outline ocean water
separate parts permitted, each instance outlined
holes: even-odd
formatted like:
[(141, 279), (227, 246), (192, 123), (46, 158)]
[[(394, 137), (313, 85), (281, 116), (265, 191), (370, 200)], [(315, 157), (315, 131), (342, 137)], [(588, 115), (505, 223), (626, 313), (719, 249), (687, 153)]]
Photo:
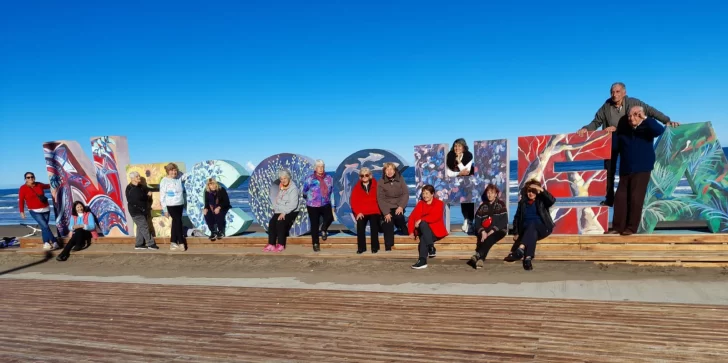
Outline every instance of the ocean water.
[[(34, 220), (26, 213), (27, 220), (22, 220), (19, 215), (18, 204), (18, 189), (0, 189), (0, 225), (17, 225), (21, 223), (35, 224)], [(248, 183), (246, 182), (237, 188), (228, 191), (232, 206), (240, 208), (250, 214), (248, 187)], [(510, 161), (510, 178), (509, 199), (511, 220), (515, 211), (517, 200), (517, 161)], [(559, 198), (556, 204), (565, 206), (588, 205), (596, 205), (604, 199), (600, 197), (592, 197), (588, 198)], [(567, 164), (560, 168), (561, 171), (588, 170), (603, 169), (603, 161), (595, 162), (576, 162)], [(410, 189), (410, 202), (407, 210), (408, 214), (416, 203), (414, 195), (415, 191), (414, 168), (409, 167), (403, 175)], [(463, 220), (459, 206), (453, 206), (451, 213), (451, 223), (460, 224)], [(683, 179), (674, 193), (679, 194), (689, 194), (691, 191), (687, 181)], [(724, 148), (724, 152), (728, 155), (728, 148)], [(45, 193), (50, 198), (50, 193)]]

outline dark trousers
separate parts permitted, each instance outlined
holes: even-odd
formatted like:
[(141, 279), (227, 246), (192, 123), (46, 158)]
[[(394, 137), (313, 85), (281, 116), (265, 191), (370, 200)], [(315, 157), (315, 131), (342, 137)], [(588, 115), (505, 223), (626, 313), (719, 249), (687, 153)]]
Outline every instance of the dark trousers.
[[(615, 173), (617, 168), (618, 152), (616, 149), (613, 149), (611, 153), (611, 159), (604, 161), (604, 166), (607, 171), (606, 188), (605, 200), (605, 204), (610, 207), (614, 205), (615, 197), (615, 191), (614, 187), (615, 177)], [(616, 135), (613, 135), (614, 138)]]
[[(395, 214), (396, 209), (391, 209), (389, 213), (391, 214), (391, 218), (390, 222), (384, 221), (382, 225), (382, 229), (384, 236), (385, 247), (390, 250), (394, 244), (395, 227), (401, 231), (407, 231), (407, 226), (406, 221), (404, 216), (404, 212), (400, 215)], [(384, 218), (382, 215), (382, 219)]]
[(651, 172), (641, 172), (624, 175), (620, 175), (620, 181), (615, 198), (614, 212), (612, 224), (613, 230), (621, 233), (628, 230), (636, 234), (641, 220), (643, 205), (647, 188), (650, 178)]
[(434, 234), (431, 229), (429, 225), (425, 222), (421, 221), (417, 229), (419, 233), (419, 243), (418, 247), (419, 253), (419, 258), (422, 259), (427, 260), (429, 251), (434, 245), (434, 244), (438, 239)]
[(312, 244), (319, 244), (319, 231), (327, 231), (333, 221), (333, 213), (331, 204), (319, 207), (313, 207), (307, 206), (311, 227)]
[(490, 235), (483, 239), (481, 233), (478, 233), (477, 240), (476, 249), (476, 253), (481, 260), (485, 260), (492, 246), (502, 239), (506, 236), (506, 230), (499, 230), (494, 232)]
[(535, 258), (535, 252), (537, 241), (545, 238), (551, 233), (544, 224), (540, 223), (533, 223), (526, 225), (523, 234), (519, 236), (519, 240), (514, 243), (511, 250), (512, 252), (518, 249), (521, 243), (525, 246), (525, 256)]
[(182, 214), (184, 206), (180, 205), (181, 206), (168, 206), (167, 210), (172, 220), (171, 228), (170, 243), (184, 244), (185, 239), (184, 234), (182, 219)]
[(461, 211), (464, 219), (466, 219), (470, 221), (470, 223), (473, 223), (475, 212), (475, 207), (474, 203), (461, 203)]
[(276, 246), (276, 243), (285, 247), (288, 234), (291, 227), (298, 215), (299, 211), (293, 211), (293, 212), (286, 214), (284, 220), (278, 220), (280, 213), (275, 213), (269, 222), (268, 227), (268, 244)]
[(91, 240), (92, 236), (90, 232), (83, 229), (79, 229), (72, 232), (72, 236), (70, 240), (66, 243), (60, 255), (67, 258), (70, 254), (71, 249), (78, 250), (82, 249), (87, 243), (87, 242)]
[(224, 234), (226, 226), (226, 218), (227, 210), (221, 209), (219, 214), (215, 214), (213, 210), (209, 209), (207, 213), (204, 217), (206, 223), (211, 232), (211, 233), (218, 232)]
[(368, 222), (370, 226), (371, 238), (371, 251), (378, 251), (380, 247), (379, 240), (379, 232), (380, 214), (372, 214), (370, 215), (365, 215), (361, 220), (357, 220), (357, 237), (358, 251), (363, 252), (367, 250), (366, 245), (366, 226)]

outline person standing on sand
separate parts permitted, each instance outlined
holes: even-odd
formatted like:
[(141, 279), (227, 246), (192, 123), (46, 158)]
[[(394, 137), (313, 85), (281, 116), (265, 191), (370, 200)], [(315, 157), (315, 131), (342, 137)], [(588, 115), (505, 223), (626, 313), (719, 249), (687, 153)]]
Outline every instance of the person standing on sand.
[(147, 217), (150, 211), (149, 205), (151, 201), (152, 193), (147, 186), (141, 183), (141, 177), (139, 173), (135, 171), (129, 174), (130, 184), (127, 185), (125, 192), (129, 212), (136, 227), (136, 237), (135, 250), (157, 250), (159, 249), (150, 233)]
[(620, 157), (620, 181), (616, 195), (613, 218), (613, 230), (606, 233), (627, 236), (637, 232), (642, 216), (642, 211), (647, 188), (654, 165), (656, 157), (654, 149), (654, 139), (664, 132), (665, 128), (661, 126), (657, 120), (647, 117), (643, 106), (634, 106), (629, 111), (629, 121), (621, 123), (616, 131), (617, 145)]
[[(469, 176), (474, 175), (473, 162), (473, 156), (468, 147), (465, 139), (461, 138), (455, 140), (450, 151), (448, 153), (446, 159), (446, 175), (451, 178)], [(464, 219), (462, 227), (462, 232), (469, 233), (471, 229), (471, 224), (474, 219), (474, 212), (475, 205), (471, 202), (464, 203), (461, 203), (461, 211)]]
[(400, 234), (405, 235), (407, 230), (407, 225), (405, 217), (405, 212), (409, 199), (409, 191), (405, 181), (394, 163), (388, 162), (383, 165), (383, 171), (381, 180), (377, 185), (377, 201), (383, 219), (382, 227), (385, 246), (385, 251), (391, 251), (394, 245), (395, 227)]
[(333, 215), (332, 196), (334, 191), (333, 184), (333, 178), (325, 173), (325, 166), (324, 161), (319, 159), (315, 163), (315, 171), (305, 179), (303, 187), (303, 192), (306, 199), (306, 206), (310, 220), (312, 244), (314, 253), (320, 251), (319, 232), (320, 230), (322, 240), (326, 241), (328, 236), (328, 230), (334, 219)]
[(160, 184), (160, 202), (163, 208), (162, 215), (168, 215), (172, 218), (170, 241), (170, 250), (175, 251), (185, 251), (185, 235), (182, 220), (182, 216), (185, 202), (184, 197), (184, 188), (181, 180), (179, 177), (179, 170), (176, 164), (170, 163), (164, 167), (168, 175), (163, 178)]
[[(615, 82), (610, 89), (611, 96), (599, 109), (591, 122), (577, 131), (578, 136), (582, 136), (589, 131), (595, 131), (600, 127), (609, 132), (615, 132), (621, 120), (627, 121), (627, 111), (633, 107), (638, 106), (642, 106), (647, 116), (655, 119), (670, 127), (676, 127), (681, 124), (671, 121), (670, 118), (661, 112), (636, 98), (628, 97), (625, 84), (621, 82)], [(618, 151), (616, 148), (616, 142), (613, 135), (612, 151), (610, 159), (604, 162), (607, 171), (606, 200), (600, 203), (611, 208), (614, 204), (615, 193), (614, 188), (615, 174), (617, 166)]]
[(59, 248), (58, 240), (49, 227), (50, 213), (50, 207), (48, 199), (45, 195), (45, 190), (51, 189), (50, 185), (35, 181), (35, 175), (31, 172), (26, 172), (24, 176), (26, 182), (19, 189), (18, 196), (20, 216), (22, 219), (26, 219), (24, 211), (26, 203), (31, 216), (38, 224), (41, 230), (44, 250), (54, 250)]
[(427, 259), (436, 256), (436, 249), (434, 243), (448, 235), (443, 219), (444, 209), (444, 203), (435, 197), (435, 188), (429, 184), (422, 187), (421, 199), (415, 207), (409, 217), (408, 228), (410, 236), (414, 239), (420, 238), (418, 249), (419, 253), (418, 261), (410, 267), (414, 269), (422, 269), (427, 268)]
[(555, 198), (546, 190), (542, 186), (538, 180), (529, 180), (522, 189), (516, 213), (513, 220), (513, 228), (515, 235), (512, 237), (514, 242), (509, 255), (503, 259), (507, 262), (514, 262), (518, 260), (523, 260), (523, 269), (528, 271), (533, 270), (532, 260), (535, 256), (535, 252), (537, 241), (542, 240), (552, 233), (554, 226), (549, 210), (555, 203)]

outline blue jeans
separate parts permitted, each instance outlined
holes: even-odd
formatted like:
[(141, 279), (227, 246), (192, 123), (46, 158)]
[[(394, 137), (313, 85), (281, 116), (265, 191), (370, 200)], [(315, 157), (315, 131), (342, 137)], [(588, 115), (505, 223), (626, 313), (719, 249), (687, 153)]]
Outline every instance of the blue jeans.
[(29, 211), (31, 216), (37, 223), (41, 229), (42, 233), (42, 238), (44, 243), (57, 242), (56, 238), (53, 234), (48, 224), (50, 217), (50, 212), (46, 212), (40, 213), (32, 211)]

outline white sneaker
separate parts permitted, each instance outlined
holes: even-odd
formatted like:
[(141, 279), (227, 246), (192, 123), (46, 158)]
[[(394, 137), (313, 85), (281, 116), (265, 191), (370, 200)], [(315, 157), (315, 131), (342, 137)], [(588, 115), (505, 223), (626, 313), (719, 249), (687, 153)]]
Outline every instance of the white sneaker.
[(52, 245), (52, 249), (55, 250), (59, 249), (60, 248), (58, 244), (59, 243), (54, 242)]
[(47, 242), (46, 241), (43, 245), (43, 250), (51, 250), (52, 248), (51, 244)]
[(171, 251), (175, 251), (179, 250), (179, 245), (176, 243), (170, 243), (170, 249)]
[(469, 232), (469, 228), (470, 222), (469, 220), (465, 219), (462, 225), (462, 230), (464, 233), (468, 233)]

